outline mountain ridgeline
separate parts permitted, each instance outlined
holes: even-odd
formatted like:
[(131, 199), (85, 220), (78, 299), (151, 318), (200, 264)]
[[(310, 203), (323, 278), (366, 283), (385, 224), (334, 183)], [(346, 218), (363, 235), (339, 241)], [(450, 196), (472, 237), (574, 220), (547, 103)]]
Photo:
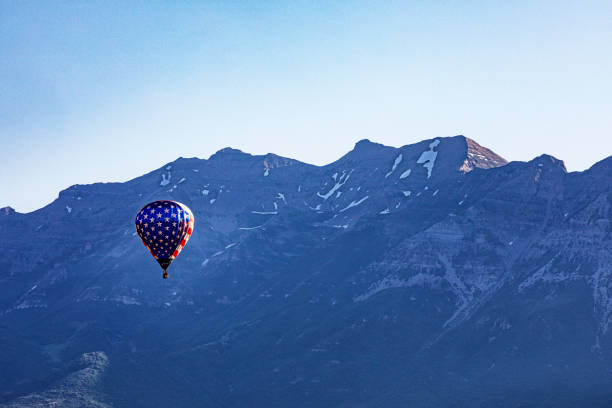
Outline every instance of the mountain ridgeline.
[[(586, 171), (568, 173), (562, 161), (545, 154), (529, 162), (510, 162), (463, 136), (433, 139), (395, 148), (363, 140), (339, 160), (321, 167), (274, 155), (254, 156), (228, 147), (206, 159), (182, 158), (129, 182), (76, 185), (62, 191), (54, 202), (32, 213), (21, 214), (8, 207), (0, 210), (0, 346), (0, 406), (227, 407), (492, 407), (611, 407), (612, 395), (612, 158), (605, 159)], [(133, 217), (144, 204), (162, 198), (184, 202), (195, 214), (195, 229), (190, 242), (169, 269), (170, 279), (162, 280), (160, 268), (136, 236)]]

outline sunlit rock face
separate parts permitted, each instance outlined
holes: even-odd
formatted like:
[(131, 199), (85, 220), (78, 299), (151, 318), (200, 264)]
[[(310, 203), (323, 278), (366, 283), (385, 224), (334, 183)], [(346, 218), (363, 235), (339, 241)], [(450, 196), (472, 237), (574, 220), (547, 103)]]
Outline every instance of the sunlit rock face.
[[(612, 157), (581, 173), (567, 173), (562, 161), (545, 154), (529, 162), (510, 162), (463, 136), (430, 139), (398, 149), (364, 140), (338, 160), (322, 168), (272, 154), (255, 156), (227, 147), (207, 159), (182, 158), (129, 182), (71, 186), (52, 203), (37, 211), (21, 215), (9, 207), (0, 209), (0, 248), (4, 260), (0, 275), (0, 403), (12, 406), (63, 401), (68, 406), (165, 407), (219, 406), (224, 407), (269, 406), (287, 407), (575, 406), (608, 407), (612, 402), (612, 336)], [(162, 280), (160, 268), (136, 236), (132, 218), (145, 203), (165, 199), (183, 202), (195, 213), (195, 230), (188, 245), (169, 269), (170, 279)]]

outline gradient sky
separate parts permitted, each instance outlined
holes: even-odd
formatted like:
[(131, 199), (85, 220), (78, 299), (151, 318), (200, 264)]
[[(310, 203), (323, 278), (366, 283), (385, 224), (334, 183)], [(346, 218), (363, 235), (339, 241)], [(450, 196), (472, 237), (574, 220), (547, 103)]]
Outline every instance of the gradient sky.
[(510, 160), (528, 160), (544, 152), (564, 160), (569, 170), (583, 170), (612, 153), (612, 1), (580, 1), (389, 1), (385, 2), (337, 1), (71, 1), (0, 1), (0, 206), (9, 205), (24, 213), (47, 205), (67, 186), (102, 181), (123, 181), (139, 176), (181, 156), (206, 158), (222, 147), (231, 146), (253, 154), (272, 152), (316, 164), (327, 164), (351, 149), (356, 141), (365, 138), (397, 147), (431, 137), (464, 134)]

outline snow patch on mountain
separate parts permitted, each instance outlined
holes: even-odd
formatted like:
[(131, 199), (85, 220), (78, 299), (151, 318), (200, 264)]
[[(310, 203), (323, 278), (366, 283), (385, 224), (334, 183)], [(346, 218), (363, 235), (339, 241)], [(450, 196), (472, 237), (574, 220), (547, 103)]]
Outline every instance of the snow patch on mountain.
[(411, 173), (411, 169), (408, 169), (402, 173), (399, 178), (402, 179), (404, 179), (408, 177)]
[(250, 227), (240, 227), (237, 229), (242, 230), (255, 230), (263, 227), (263, 225), (258, 225), (260, 226)]
[(318, 192), (317, 191), (317, 196), (326, 200), (331, 196), (348, 181), (352, 172), (352, 169), (347, 175), (345, 171), (343, 171), (341, 176), (337, 182), (334, 185), (326, 194), (322, 194)]
[(417, 161), (417, 164), (423, 164), (423, 167), (427, 167), (428, 173), (427, 178), (430, 178), (434, 167), (438, 152), (433, 150), (440, 144), (440, 140), (438, 138), (429, 144), (430, 150), (423, 152)]
[(161, 173), (162, 179), (160, 183), (160, 186), (165, 186), (169, 184), (170, 182), (171, 177), (171, 173), (169, 171), (166, 178), (166, 174), (162, 173), (162, 175)]
[(385, 178), (387, 178), (395, 171), (398, 166), (402, 161), (403, 157), (404, 156), (400, 153), (396, 158), (393, 164), (391, 169), (385, 176)]
[(347, 206), (339, 211), (339, 212), (343, 212), (349, 209), (359, 205), (369, 198), (369, 196), (366, 196), (357, 201), (353, 201)]

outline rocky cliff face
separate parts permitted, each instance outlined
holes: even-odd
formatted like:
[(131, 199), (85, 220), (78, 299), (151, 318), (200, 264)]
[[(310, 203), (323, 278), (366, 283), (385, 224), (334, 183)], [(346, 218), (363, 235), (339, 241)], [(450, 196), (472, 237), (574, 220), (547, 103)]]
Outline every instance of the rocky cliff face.
[[(562, 162), (545, 154), (530, 162), (509, 162), (471, 140), (457, 135), (394, 148), (363, 140), (337, 162), (318, 167), (274, 155), (256, 156), (225, 148), (206, 160), (183, 158), (127, 183), (76, 185), (62, 192), (54, 203), (27, 215), (3, 208), (0, 215), (0, 246), (4, 261), (0, 277), (0, 379), (0, 402), (19, 403), (27, 394), (46, 392), (74, 373), (71, 363), (85, 353), (99, 352), (109, 359), (96, 385), (95, 403), (132, 407), (173, 406), (609, 406), (612, 401), (610, 320), (612, 316), (612, 157), (581, 173), (567, 173)], [(164, 282), (158, 266), (135, 235), (132, 218), (141, 206), (156, 199), (172, 199), (188, 204), (197, 219), (194, 234)]]

